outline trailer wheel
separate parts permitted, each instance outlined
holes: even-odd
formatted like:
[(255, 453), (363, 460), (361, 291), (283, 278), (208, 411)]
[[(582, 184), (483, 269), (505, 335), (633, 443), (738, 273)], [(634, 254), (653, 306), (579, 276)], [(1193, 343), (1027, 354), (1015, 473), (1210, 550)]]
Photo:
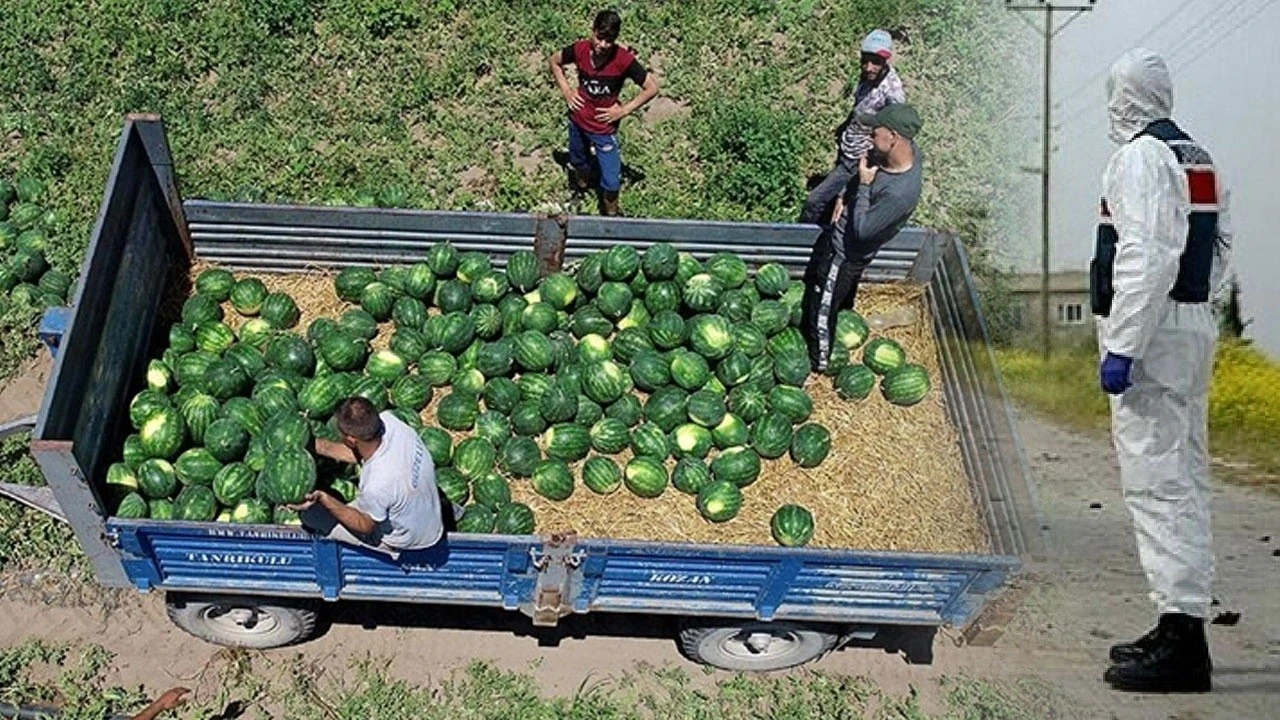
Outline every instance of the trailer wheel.
[(832, 649), (838, 639), (836, 635), (813, 627), (782, 622), (752, 622), (689, 626), (681, 630), (678, 642), (682, 654), (692, 661), (727, 670), (752, 671), (766, 671), (788, 668), (816, 660)]
[(176, 625), (187, 632), (210, 643), (232, 647), (263, 649), (279, 647), (303, 641), (315, 632), (318, 613), (305, 603), (294, 603), (277, 598), (261, 598), (250, 596), (211, 596), (168, 593), (166, 597), (167, 614)]

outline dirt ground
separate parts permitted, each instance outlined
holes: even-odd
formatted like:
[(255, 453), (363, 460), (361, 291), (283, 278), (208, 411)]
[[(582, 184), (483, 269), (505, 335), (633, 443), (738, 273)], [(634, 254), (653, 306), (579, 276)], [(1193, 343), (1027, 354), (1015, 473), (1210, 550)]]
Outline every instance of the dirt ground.
[[(1214, 693), (1198, 696), (1129, 695), (1110, 692), (1100, 680), (1109, 643), (1144, 632), (1153, 619), (1118, 487), (1114, 457), (1106, 437), (1072, 434), (1040, 418), (1023, 415), (1021, 429), (1041, 506), (1059, 551), (1060, 565), (1045, 577), (1027, 580), (1028, 592), (1008, 630), (993, 647), (958, 647), (951, 632), (938, 635), (932, 665), (911, 665), (880, 649), (852, 648), (834, 653), (812, 666), (825, 672), (864, 675), (897, 697), (917, 687), (926, 708), (938, 706), (937, 678), (958, 675), (1001, 679), (1030, 678), (1037, 689), (1029, 699), (1049, 718), (1272, 718), (1280, 714), (1280, 506), (1280, 495), (1219, 482), (1213, 509), (1218, 562), (1217, 611), (1241, 613), (1238, 625), (1213, 625), (1209, 633), (1215, 661)], [(631, 621), (616, 623), (593, 618), (553, 637), (530, 635), (519, 620), (478, 612), (419, 607), (380, 613), (371, 623), (358, 607), (350, 609), (321, 637), (301, 646), (265, 653), (268, 658), (302, 657), (332, 667), (364, 655), (390, 656), (392, 673), (424, 682), (472, 659), (488, 659), (505, 668), (533, 671), (548, 693), (571, 693), (587, 679), (596, 680), (629, 670), (637, 663), (687, 665), (662, 629)], [(158, 691), (179, 681), (212, 692), (203, 682), (219, 650), (173, 628), (158, 597), (122, 594), (105, 607), (76, 607), (42, 603), (18, 584), (0, 598), (0, 647), (15, 644), (29, 637), (97, 642), (118, 653), (112, 680)], [(1246, 467), (1223, 465), (1217, 474), (1248, 472)]]

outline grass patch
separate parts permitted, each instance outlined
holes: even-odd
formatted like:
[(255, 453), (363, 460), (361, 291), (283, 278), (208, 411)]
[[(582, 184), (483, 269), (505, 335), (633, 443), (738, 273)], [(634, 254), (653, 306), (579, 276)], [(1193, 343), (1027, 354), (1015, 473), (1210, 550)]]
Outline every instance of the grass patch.
[[(250, 717), (274, 717), (292, 720), (638, 720), (848, 720), (892, 718), (903, 720), (1020, 720), (1042, 718), (1046, 700), (1055, 694), (1051, 688), (1025, 681), (994, 682), (963, 678), (944, 678), (938, 683), (939, 712), (926, 712), (915, 690), (904, 697), (888, 697), (865, 678), (801, 671), (772, 676), (734, 675), (714, 683), (698, 681), (681, 669), (642, 667), (633, 672), (588, 683), (569, 696), (545, 696), (532, 673), (504, 671), (481, 661), (442, 674), (440, 681), (421, 685), (392, 677), (384, 660), (357, 660), (346, 674), (331, 664), (307, 663), (298, 656), (289, 661), (257, 664), (247, 652), (228, 651), (220, 656), (212, 672), (203, 673), (183, 717), (209, 717), (235, 707)], [(74, 646), (30, 642), (0, 652), (0, 700), (59, 706), (67, 718), (100, 718), (111, 712), (134, 712), (147, 703), (141, 688), (109, 687), (104, 678), (113, 654), (98, 646)], [(147, 688), (153, 696), (166, 688)]]
[[(1219, 344), (1210, 396), (1209, 423), (1211, 451), (1216, 455), (1254, 465), (1273, 483), (1280, 483), (1280, 449), (1274, 441), (1280, 434), (1280, 395), (1274, 391), (1280, 381), (1280, 365), (1249, 344), (1236, 341), (1225, 341)], [(1080, 429), (1105, 431), (1109, 426), (1109, 404), (1098, 384), (1098, 354), (1091, 346), (1060, 350), (1046, 362), (1037, 351), (1000, 347), (996, 353), (1006, 387), (1015, 400), (1035, 410)]]

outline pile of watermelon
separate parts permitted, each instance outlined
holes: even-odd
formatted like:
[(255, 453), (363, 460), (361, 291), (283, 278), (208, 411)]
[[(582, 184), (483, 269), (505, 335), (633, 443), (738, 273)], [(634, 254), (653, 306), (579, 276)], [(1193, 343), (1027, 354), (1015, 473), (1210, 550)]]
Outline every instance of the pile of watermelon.
[[(109, 474), (121, 516), (245, 522), (297, 522), (283, 506), (319, 486), (348, 500), (357, 492), (351, 468), (330, 467), (307, 452), (313, 437), (338, 439), (331, 415), (342, 398), (361, 395), (417, 430), (435, 460), (438, 484), (452, 501), (466, 506), (460, 532), (532, 533), (537, 521), (530, 507), (512, 501), (511, 482), (524, 482), (548, 501), (565, 501), (581, 486), (602, 496), (624, 489), (640, 498), (658, 498), (671, 486), (687, 495), (708, 522), (722, 523), (737, 516), (746, 492), (770, 461), (815, 468), (827, 458), (832, 442), (829, 429), (810, 419), (814, 402), (803, 388), (811, 376), (806, 344), (798, 328), (803, 289), (780, 264), (766, 264), (753, 273), (736, 254), (715, 254), (704, 263), (664, 242), (643, 251), (621, 245), (586, 258), (570, 271), (541, 276), (533, 252), (515, 252), (500, 271), (484, 253), (461, 252), (448, 243), (432, 246), (421, 263), (380, 269), (346, 268), (333, 281), (337, 296), (351, 305), (340, 317), (318, 318), (303, 330), (294, 299), (218, 268), (202, 273), (169, 334), (169, 346), (148, 367), (147, 388), (134, 398), (129, 413), (136, 429)], [(871, 339), (861, 316), (846, 310), (837, 322), (838, 349), (829, 373), (842, 398), (865, 399), (877, 380), (889, 401), (911, 405), (928, 391), (928, 377), (892, 339)], [(800, 505), (784, 505), (774, 514), (769, 531), (783, 546), (805, 545), (814, 535), (814, 516)], [(226, 313), (244, 318), (234, 331)]]
[(42, 309), (65, 304), (73, 282), (72, 277), (51, 267), (46, 257), (50, 234), (59, 223), (56, 211), (46, 209), (39, 204), (45, 193), (44, 185), (38, 180), (23, 176), (14, 183), (0, 179), (0, 249), (9, 260), (0, 265), (0, 294), (10, 306)]

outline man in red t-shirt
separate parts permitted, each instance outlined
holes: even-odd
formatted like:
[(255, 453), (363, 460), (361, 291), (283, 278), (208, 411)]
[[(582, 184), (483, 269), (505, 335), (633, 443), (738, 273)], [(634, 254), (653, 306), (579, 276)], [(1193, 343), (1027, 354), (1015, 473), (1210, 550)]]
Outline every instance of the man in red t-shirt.
[[(621, 23), (619, 15), (610, 9), (596, 14), (591, 38), (576, 42), (553, 54), (549, 59), (552, 74), (569, 108), (569, 157), (575, 188), (580, 191), (587, 190), (590, 174), (588, 144), (593, 148), (598, 166), (602, 214), (617, 215), (621, 173), (621, 164), (617, 130), (620, 120), (643, 106), (658, 94), (656, 79), (640, 64), (631, 50), (616, 43)], [(641, 93), (627, 103), (619, 105), (619, 94), (627, 78), (642, 87)], [(570, 87), (563, 68), (571, 64), (577, 67), (579, 86), (576, 91)]]

